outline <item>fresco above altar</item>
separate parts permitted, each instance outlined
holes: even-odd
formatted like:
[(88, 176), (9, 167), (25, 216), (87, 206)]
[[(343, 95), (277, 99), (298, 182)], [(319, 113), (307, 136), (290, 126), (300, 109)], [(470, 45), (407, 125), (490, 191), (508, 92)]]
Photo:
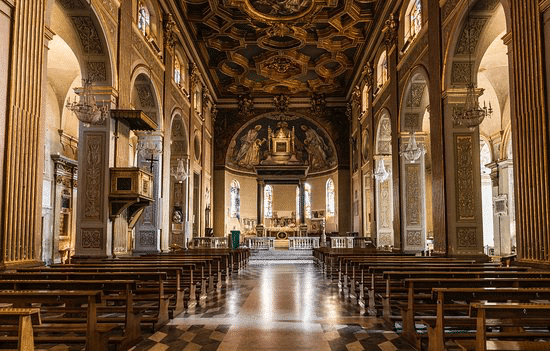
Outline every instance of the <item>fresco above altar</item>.
[(260, 165), (294, 165), (309, 166), (309, 174), (318, 173), (330, 170), (337, 166), (336, 151), (332, 142), (325, 131), (307, 118), (290, 115), (273, 114), (253, 119), (238, 132), (231, 142), (227, 155), (226, 164), (229, 168), (245, 172), (254, 172), (254, 167)]

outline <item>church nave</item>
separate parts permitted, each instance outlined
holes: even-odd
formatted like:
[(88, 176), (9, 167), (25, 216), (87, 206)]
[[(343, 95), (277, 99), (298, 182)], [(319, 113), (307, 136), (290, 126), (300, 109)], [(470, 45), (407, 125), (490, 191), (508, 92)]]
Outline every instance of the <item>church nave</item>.
[(348, 350), (377, 350), (387, 351), (415, 350), (395, 333), (384, 327), (383, 320), (368, 315), (355, 301), (341, 294), (336, 283), (325, 277), (319, 267), (312, 263), (297, 263), (293, 261), (252, 261), (247, 268), (233, 277), (227, 287), (178, 316), (165, 326), (135, 347), (132, 351), (213, 350), (225, 351), (236, 350), (309, 350), (313, 351)]

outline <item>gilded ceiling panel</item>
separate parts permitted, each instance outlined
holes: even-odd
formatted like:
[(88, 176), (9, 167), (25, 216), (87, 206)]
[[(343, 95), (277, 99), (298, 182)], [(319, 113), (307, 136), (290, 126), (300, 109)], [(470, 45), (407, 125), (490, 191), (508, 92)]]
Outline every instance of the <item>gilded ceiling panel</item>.
[(343, 96), (347, 93), (354, 69), (358, 67), (373, 20), (378, 9), (377, 0), (278, 0), (184, 0), (179, 3), (179, 10), (194, 38), (206, 67), (220, 97), (230, 97), (242, 94), (257, 96), (279, 94), (290, 94), (307, 97), (313, 93)]

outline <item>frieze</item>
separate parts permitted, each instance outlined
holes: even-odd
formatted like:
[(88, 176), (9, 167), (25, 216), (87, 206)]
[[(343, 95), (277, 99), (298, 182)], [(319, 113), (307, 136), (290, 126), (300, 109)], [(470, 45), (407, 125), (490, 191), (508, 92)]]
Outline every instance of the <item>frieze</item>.
[(456, 155), (455, 158), (455, 172), (457, 201), (456, 205), (457, 211), (457, 220), (461, 221), (465, 220), (470, 221), (475, 219), (475, 203), (474, 192), (475, 186), (474, 182), (473, 143), (473, 137), (469, 134), (455, 134), (455, 143), (454, 147)]
[(84, 53), (89, 54), (103, 54), (103, 49), (99, 35), (97, 30), (90, 16), (72, 16), (71, 18), (79, 36), (83, 49)]
[(100, 228), (83, 228), (81, 231), (81, 247), (85, 249), (102, 249), (103, 234), (103, 230)]
[(421, 183), (420, 164), (406, 164), (405, 169), (406, 181), (405, 179), (406, 213), (406, 222), (408, 226), (414, 226), (421, 225), (422, 219), (422, 212), (421, 214), (422, 202)]
[(457, 227), (457, 247), (460, 249), (471, 249), (477, 247), (477, 229), (474, 227)]

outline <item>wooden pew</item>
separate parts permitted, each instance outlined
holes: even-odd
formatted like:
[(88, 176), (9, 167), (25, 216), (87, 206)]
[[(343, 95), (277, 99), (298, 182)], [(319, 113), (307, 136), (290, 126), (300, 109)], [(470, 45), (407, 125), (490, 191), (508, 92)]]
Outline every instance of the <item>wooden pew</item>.
[(40, 310), (37, 308), (0, 308), (0, 349), (4, 346), (12, 348), (12, 345), (6, 340), (2, 340), (3, 336), (10, 336), (4, 334), (7, 330), (6, 326), (14, 325), (17, 329), (16, 334), (17, 338), (16, 345), (16, 351), (34, 351), (34, 342), (33, 325), (37, 325), (41, 324), (40, 319)]
[[(431, 320), (422, 321), (428, 326), (428, 335), (429, 339), (428, 350), (433, 351), (440, 351), (445, 350), (445, 340), (467, 338), (472, 338), (473, 333), (447, 333), (444, 331), (448, 328), (461, 331), (468, 330), (475, 330), (476, 326), (476, 319), (469, 316), (469, 307), (471, 303), (484, 301), (491, 302), (511, 302), (528, 303), (534, 300), (550, 300), (550, 288), (435, 288), (433, 291), (434, 296), (437, 300), (437, 313), (435, 321)], [(446, 313), (446, 309), (450, 307), (455, 313), (452, 315)], [(458, 315), (461, 307), (464, 313)]]
[(419, 343), (418, 336), (415, 326), (418, 320), (422, 320), (425, 322), (431, 319), (435, 320), (437, 308), (437, 301), (433, 298), (432, 291), (435, 288), (459, 288), (463, 287), (476, 288), (504, 288), (508, 287), (523, 288), (550, 288), (550, 278), (528, 278), (506, 277), (502, 278), (450, 278), (446, 279), (436, 278), (412, 278), (404, 280), (407, 288), (407, 301), (402, 303), (397, 303), (401, 312), (403, 327), (403, 337), (416, 344)]
[[(102, 299), (102, 291), (98, 290), (87, 291), (83, 290), (36, 290), (28, 291), (20, 290), (14, 291), (4, 290), (0, 290), (0, 302), (5, 303), (9, 303), (18, 308), (27, 308), (37, 303), (41, 304), (40, 311), (47, 311), (47, 305), (58, 304), (61, 302), (70, 306), (79, 306), (86, 312), (86, 318), (85, 323), (81, 324), (73, 323), (43, 323), (34, 327), (35, 335), (34, 340), (36, 344), (47, 343), (75, 343), (85, 345), (85, 351), (104, 351), (108, 349), (108, 343), (115, 343), (120, 344), (125, 341), (125, 337), (113, 336), (107, 334), (115, 329), (117, 325), (97, 322), (97, 305), (101, 303)], [(11, 337), (7, 336), (0, 339), (3, 342), (9, 342), (17, 339), (17, 337)], [(68, 336), (67, 333), (76, 334)]]
[[(523, 350), (532, 351), (550, 350), (550, 342), (548, 342), (550, 335), (548, 316), (550, 315), (550, 303), (505, 303), (483, 302), (481, 303), (472, 303), (470, 306), (470, 317), (476, 318), (476, 333), (475, 340), (460, 340), (456, 341), (462, 350), (469, 351)], [(495, 320), (502, 329), (503, 325), (506, 331), (489, 333), (491, 340), (488, 340), (488, 334), (487, 329), (488, 325), (495, 326)], [(528, 328), (536, 328), (536, 332), (528, 332)], [(546, 340), (541, 342), (540, 339)], [(491, 323), (487, 322), (491, 319)]]

